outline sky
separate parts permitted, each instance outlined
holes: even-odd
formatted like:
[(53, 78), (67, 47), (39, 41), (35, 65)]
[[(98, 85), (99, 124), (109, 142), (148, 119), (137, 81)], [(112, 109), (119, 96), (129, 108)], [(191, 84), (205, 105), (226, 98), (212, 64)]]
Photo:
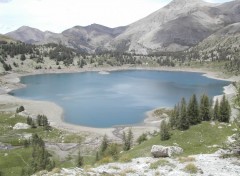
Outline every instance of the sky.
[[(128, 25), (148, 15), (169, 3), (172, 0), (0, 0), (0, 33), (3, 34), (15, 30), (23, 25), (37, 28), (43, 31), (61, 32), (76, 25), (85, 26), (95, 23), (110, 27), (115, 27)], [(216, 3), (223, 3), (231, 0), (204, 0), (206, 1)]]

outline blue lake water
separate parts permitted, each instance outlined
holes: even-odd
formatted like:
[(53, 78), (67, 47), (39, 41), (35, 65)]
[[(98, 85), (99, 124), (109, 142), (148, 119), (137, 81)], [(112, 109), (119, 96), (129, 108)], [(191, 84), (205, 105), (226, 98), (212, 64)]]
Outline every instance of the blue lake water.
[(137, 71), (115, 71), (105, 75), (94, 72), (75, 73), (63, 74), (48, 74), (28, 76), (21, 78), (21, 83), (26, 84), (26, 88), (15, 90), (11, 93), (15, 96), (26, 99), (50, 101), (54, 102), (61, 106), (64, 110), (64, 121), (70, 123), (93, 127), (111, 127), (115, 125), (135, 124), (140, 123), (145, 119), (145, 112), (158, 107), (173, 107), (183, 96), (187, 99), (194, 93), (199, 96), (205, 92), (212, 97), (216, 95), (222, 94), (224, 86), (228, 85), (229, 82), (212, 79), (203, 76), (199, 73), (151, 71)]

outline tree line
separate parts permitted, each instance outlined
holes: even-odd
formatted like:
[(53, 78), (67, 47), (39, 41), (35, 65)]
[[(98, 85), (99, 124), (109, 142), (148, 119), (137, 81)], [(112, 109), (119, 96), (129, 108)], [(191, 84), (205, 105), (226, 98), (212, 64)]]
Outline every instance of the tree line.
[(229, 102), (224, 94), (223, 98), (220, 101), (217, 99), (214, 104), (214, 106), (213, 107), (211, 101), (209, 98), (206, 94), (204, 94), (200, 97), (200, 101), (198, 101), (197, 97), (194, 93), (187, 104), (185, 98), (182, 98), (180, 103), (176, 104), (173, 109), (172, 114), (169, 120), (169, 124), (167, 124), (164, 120), (161, 124), (160, 130), (160, 134), (161, 140), (168, 140), (170, 137), (169, 131), (169, 127), (173, 129), (183, 130), (187, 130), (190, 126), (199, 124), (203, 121), (205, 121), (216, 120), (216, 121), (229, 123), (231, 114), (231, 108)]
[(22, 173), (21, 174), (22, 176), (26, 176), (31, 175), (37, 172), (37, 171), (46, 170), (50, 171), (51, 170), (55, 167), (55, 163), (54, 160), (52, 160), (50, 153), (46, 150), (45, 146), (45, 142), (43, 141), (41, 137), (40, 138), (37, 134), (33, 134), (32, 137), (31, 141), (32, 151), (32, 157), (30, 163), (26, 167), (22, 169)]
[[(98, 162), (99, 160), (103, 160), (109, 157), (109, 156), (113, 158), (114, 160), (118, 160), (120, 151), (122, 149), (123, 151), (127, 151), (130, 150), (133, 145), (133, 137), (134, 137), (131, 129), (129, 128), (127, 132), (123, 131), (122, 136), (122, 145), (117, 144), (115, 143), (111, 143), (108, 138), (107, 135), (104, 135), (103, 140), (102, 138), (101, 144), (99, 148), (99, 151), (96, 152), (95, 162)], [(79, 156), (78, 157), (79, 159)]]

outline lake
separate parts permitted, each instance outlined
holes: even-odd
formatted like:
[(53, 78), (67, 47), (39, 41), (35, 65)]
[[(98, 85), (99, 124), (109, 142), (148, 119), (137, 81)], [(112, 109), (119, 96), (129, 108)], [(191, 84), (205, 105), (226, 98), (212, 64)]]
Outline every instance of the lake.
[(223, 87), (229, 84), (229, 82), (207, 78), (200, 73), (177, 72), (155, 71), (137, 71), (115, 71), (108, 74), (100, 74), (96, 72), (70, 73), (56, 74), (49, 74), (26, 76), (21, 78), (21, 83), (26, 84), (27, 87), (15, 90), (11, 92), (14, 96), (26, 99), (37, 100), (51, 101), (61, 106), (64, 110), (64, 121), (69, 123), (101, 128), (104, 127), (111, 127), (116, 125), (137, 124), (143, 122), (145, 116), (145, 112), (158, 107), (173, 107), (184, 96), (187, 100), (194, 92), (198, 97), (205, 92), (211, 97), (218, 95), (223, 93)]

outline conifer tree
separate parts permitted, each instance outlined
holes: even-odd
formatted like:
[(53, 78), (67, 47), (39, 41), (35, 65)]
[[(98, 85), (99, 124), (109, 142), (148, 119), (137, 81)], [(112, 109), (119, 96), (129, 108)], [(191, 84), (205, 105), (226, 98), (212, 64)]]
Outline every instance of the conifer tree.
[(32, 174), (38, 171), (47, 169), (49, 171), (55, 167), (55, 165), (54, 161), (51, 160), (50, 157), (51, 156), (45, 148), (45, 144), (43, 140), (39, 137), (38, 136), (37, 134), (33, 134), (32, 139), (32, 148), (33, 146), (32, 158), (31, 167), (26, 170), (28, 170), (27, 172), (31, 174)]
[(99, 161), (99, 152), (97, 150), (95, 160), (96, 162)]
[(164, 119), (161, 123), (160, 128), (160, 137), (161, 141), (164, 141), (170, 139), (170, 136), (169, 129), (168, 125)]
[(187, 118), (187, 110), (185, 98), (182, 98), (180, 106), (180, 112), (178, 124), (177, 128), (180, 130), (187, 130), (189, 127), (189, 122)]
[(123, 133), (123, 149), (126, 151), (130, 150), (132, 146), (133, 142), (133, 134), (131, 129), (129, 128), (127, 135), (126, 135), (124, 131)]
[(33, 119), (32, 118), (28, 116), (27, 119), (27, 123), (28, 125), (32, 125), (33, 121)]
[(177, 122), (177, 112), (178, 114), (177, 109), (177, 105), (175, 105), (173, 111), (172, 111), (169, 123), (170, 123), (170, 126), (173, 130), (176, 126)]
[(204, 95), (201, 96), (200, 107), (200, 119), (203, 121), (209, 121), (211, 119), (210, 104), (209, 98), (208, 96), (204, 94)]
[(22, 61), (26, 60), (26, 58), (25, 54), (21, 54), (20, 60)]
[(227, 100), (225, 95), (224, 95), (222, 100), (220, 104), (219, 117), (219, 121), (222, 122), (226, 122), (228, 123), (230, 119), (231, 111), (231, 110), (228, 100)]
[(38, 126), (43, 126), (45, 130), (49, 130), (51, 128), (47, 118), (45, 115), (38, 115), (37, 118), (37, 122)]
[(218, 99), (217, 99), (214, 106), (213, 113), (213, 120), (218, 120), (220, 116), (219, 106), (219, 102)]
[(115, 160), (117, 160), (119, 157), (118, 145), (115, 143), (111, 143), (108, 148), (107, 151), (108, 155), (109, 155)]
[(191, 125), (195, 125), (201, 122), (200, 118), (199, 117), (199, 108), (197, 98), (195, 94), (194, 93), (189, 101), (187, 112), (187, 114), (190, 126)]
[(76, 166), (79, 167), (83, 166), (83, 162), (84, 162), (82, 155), (81, 157), (81, 152), (79, 150), (78, 154)]
[(109, 144), (108, 138), (106, 134), (105, 134), (102, 140), (102, 142), (100, 146), (100, 154), (103, 155), (107, 148)]
[(176, 121), (175, 124), (175, 128), (178, 128), (178, 125), (180, 122), (179, 123), (180, 119), (180, 104), (178, 103), (176, 107), (176, 113), (175, 117)]

